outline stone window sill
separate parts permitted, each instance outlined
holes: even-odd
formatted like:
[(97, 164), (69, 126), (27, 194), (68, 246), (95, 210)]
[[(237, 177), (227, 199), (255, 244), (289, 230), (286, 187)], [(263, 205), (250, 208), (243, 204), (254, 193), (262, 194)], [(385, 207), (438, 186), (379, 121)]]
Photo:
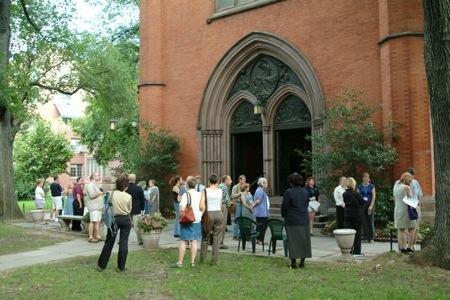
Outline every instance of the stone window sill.
[(263, 6), (271, 4), (277, 2), (282, 1), (284, 0), (263, 0), (261, 1), (253, 2), (246, 4), (223, 10), (217, 11), (211, 16), (207, 19), (207, 23), (209, 24), (213, 21), (221, 18), (236, 14)]

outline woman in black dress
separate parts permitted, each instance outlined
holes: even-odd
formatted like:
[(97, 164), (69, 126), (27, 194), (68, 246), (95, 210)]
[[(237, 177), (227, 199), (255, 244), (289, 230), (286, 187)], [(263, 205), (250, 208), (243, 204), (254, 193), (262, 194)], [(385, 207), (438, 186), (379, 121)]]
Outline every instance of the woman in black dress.
[(351, 253), (354, 255), (361, 255), (361, 231), (362, 215), (364, 203), (364, 199), (362, 197), (357, 191), (356, 186), (356, 181), (350, 176), (347, 180), (347, 190), (343, 194), (343, 199), (345, 204), (344, 219), (344, 227), (348, 229), (353, 229), (356, 231), (353, 248)]
[[(309, 201), (319, 201), (319, 194), (320, 196), (319, 190), (315, 183), (315, 178), (313, 177), (308, 177), (306, 181), (306, 185), (305, 188), (308, 194)], [(315, 215), (318, 210), (313, 209), (309, 204), (308, 208), (309, 216), (309, 223), (310, 235), (313, 235), (313, 225), (315, 217)]]
[(289, 256), (291, 260), (291, 268), (293, 269), (297, 268), (296, 259), (301, 259), (299, 266), (300, 268), (304, 267), (305, 258), (311, 258), (311, 244), (308, 213), (308, 205), (309, 201), (306, 189), (302, 188), (303, 183), (303, 179), (301, 175), (297, 173), (293, 173), (288, 178), (291, 188), (286, 191), (283, 196), (283, 201), (281, 207), (281, 213), (284, 218), (285, 222), (288, 241)]

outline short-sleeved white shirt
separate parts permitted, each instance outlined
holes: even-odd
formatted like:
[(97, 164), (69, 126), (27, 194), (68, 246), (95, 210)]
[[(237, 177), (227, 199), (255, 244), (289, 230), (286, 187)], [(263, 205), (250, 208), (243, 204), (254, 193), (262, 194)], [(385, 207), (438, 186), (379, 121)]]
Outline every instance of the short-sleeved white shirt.
[[(193, 223), (198, 223), (201, 221), (202, 213), (200, 210), (201, 193), (193, 189), (191, 189), (187, 192), (190, 194), (191, 202), (191, 206), (193, 210), (195, 218), (195, 222)], [(187, 193), (183, 193), (180, 203), (180, 209), (183, 209), (187, 204)]]

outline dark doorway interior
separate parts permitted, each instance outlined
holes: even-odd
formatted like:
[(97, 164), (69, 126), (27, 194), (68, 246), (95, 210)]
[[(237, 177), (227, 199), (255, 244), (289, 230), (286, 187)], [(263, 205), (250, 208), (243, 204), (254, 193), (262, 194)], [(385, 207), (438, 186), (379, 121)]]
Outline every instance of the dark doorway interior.
[(262, 132), (249, 132), (247, 133), (237, 133), (232, 135), (232, 171), (233, 185), (237, 183), (239, 175), (244, 174), (249, 184), (254, 183), (250, 188), (250, 190), (253, 194), (257, 187), (256, 180), (263, 175), (263, 153)]
[(276, 134), (277, 155), (276, 186), (277, 188), (276, 193), (281, 196), (289, 186), (287, 178), (291, 173), (296, 172), (300, 173), (305, 178), (312, 173), (308, 170), (305, 170), (302, 165), (304, 158), (296, 150), (306, 151), (311, 150), (311, 142), (304, 137), (311, 134), (311, 128), (301, 128), (297, 129), (276, 130)]

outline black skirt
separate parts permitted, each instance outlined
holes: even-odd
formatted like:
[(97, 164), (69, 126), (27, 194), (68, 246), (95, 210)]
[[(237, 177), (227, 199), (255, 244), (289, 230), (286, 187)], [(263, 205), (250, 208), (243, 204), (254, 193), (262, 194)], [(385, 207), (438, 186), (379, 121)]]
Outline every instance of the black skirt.
[(294, 225), (286, 225), (286, 231), (288, 240), (289, 258), (291, 259), (308, 258), (312, 258), (311, 249), (311, 240), (310, 235), (309, 226)]

